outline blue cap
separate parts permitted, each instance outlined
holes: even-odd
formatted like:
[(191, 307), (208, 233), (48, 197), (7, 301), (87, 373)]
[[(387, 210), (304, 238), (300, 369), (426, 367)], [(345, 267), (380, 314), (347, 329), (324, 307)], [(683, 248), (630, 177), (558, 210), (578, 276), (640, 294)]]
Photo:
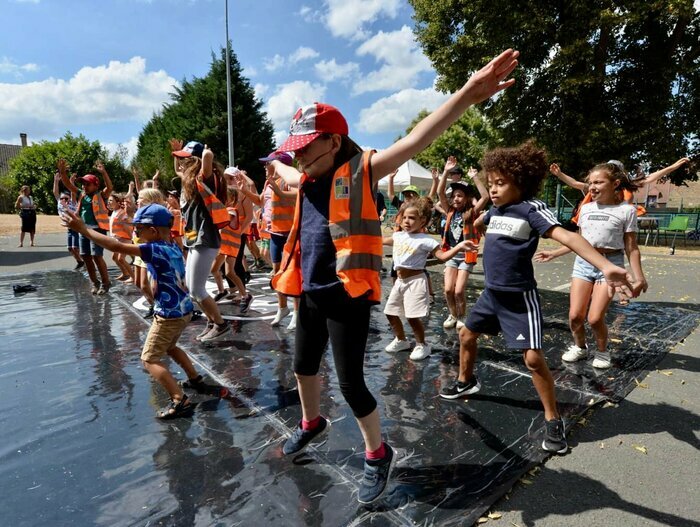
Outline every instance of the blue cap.
[(137, 210), (133, 222), (135, 224), (148, 225), (156, 227), (170, 227), (172, 223), (173, 217), (166, 207), (158, 204), (150, 204)]
[(204, 146), (202, 143), (195, 141), (190, 141), (184, 146), (182, 150), (172, 152), (173, 156), (181, 158), (186, 158), (194, 156), (201, 158), (203, 152)]

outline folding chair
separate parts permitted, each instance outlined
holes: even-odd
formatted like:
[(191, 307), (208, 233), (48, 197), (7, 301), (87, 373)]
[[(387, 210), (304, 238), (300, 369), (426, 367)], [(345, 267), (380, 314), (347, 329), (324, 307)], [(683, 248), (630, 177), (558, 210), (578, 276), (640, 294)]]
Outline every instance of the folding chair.
[(673, 237), (671, 246), (675, 246), (675, 242), (676, 238), (679, 234), (683, 234), (684, 244), (685, 247), (687, 243), (689, 216), (675, 216), (671, 221), (668, 227), (659, 229), (659, 233), (664, 235), (664, 243), (666, 243), (669, 234), (673, 232)]

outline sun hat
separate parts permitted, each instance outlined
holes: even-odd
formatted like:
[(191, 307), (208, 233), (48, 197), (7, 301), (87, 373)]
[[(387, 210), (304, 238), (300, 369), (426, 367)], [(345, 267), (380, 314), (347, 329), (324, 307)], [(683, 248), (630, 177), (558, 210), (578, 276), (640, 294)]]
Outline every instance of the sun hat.
[(472, 193), (473, 192), (472, 188), (467, 182), (463, 181), (456, 181), (451, 183), (450, 182), (449, 188), (454, 192), (455, 190), (459, 190), (463, 191), (467, 195)]
[(172, 155), (179, 158), (201, 157), (203, 152), (204, 146), (202, 143), (195, 141), (190, 141), (184, 146), (182, 150), (172, 152)]
[(156, 227), (167, 227), (171, 226), (173, 218), (172, 214), (164, 206), (157, 204), (150, 204), (137, 210), (133, 220), (133, 225), (148, 225)]
[(404, 194), (407, 192), (412, 192), (419, 196), (420, 192), (420, 191), (417, 186), (413, 185), (408, 185), (402, 190), (402, 194)]
[(346, 120), (338, 109), (330, 105), (316, 102), (310, 105), (299, 108), (294, 115), (290, 125), (289, 138), (276, 150), (283, 152), (294, 152), (300, 150), (324, 133), (333, 134), (348, 135), (348, 126)]

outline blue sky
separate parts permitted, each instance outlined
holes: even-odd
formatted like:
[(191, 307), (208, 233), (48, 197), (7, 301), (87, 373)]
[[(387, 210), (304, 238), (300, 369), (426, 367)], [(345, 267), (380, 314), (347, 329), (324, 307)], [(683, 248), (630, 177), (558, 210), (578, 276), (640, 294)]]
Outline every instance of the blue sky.
[[(31, 141), (54, 140), (70, 130), (112, 146), (121, 143), (134, 150), (136, 137), (147, 120), (166, 101), (174, 83), (207, 73), (212, 51), (224, 44), (224, 0), (0, 0), (2, 27), (0, 34), (0, 143), (19, 143), (19, 132), (27, 132)], [(433, 109), (446, 97), (432, 90), (435, 73), (413, 38), (412, 8), (403, 0), (229, 0), (229, 28), (234, 50), (273, 123), (280, 141), (297, 106), (319, 100), (338, 106), (348, 119), (351, 136), (362, 145), (383, 148), (392, 142), (422, 107)]]

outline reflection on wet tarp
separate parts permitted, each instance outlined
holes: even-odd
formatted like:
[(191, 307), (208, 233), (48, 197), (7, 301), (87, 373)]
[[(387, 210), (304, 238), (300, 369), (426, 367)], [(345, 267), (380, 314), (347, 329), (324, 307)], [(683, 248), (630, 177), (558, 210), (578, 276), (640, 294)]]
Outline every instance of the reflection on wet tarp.
[[(456, 377), (457, 333), (443, 331), (444, 303), (438, 299), (427, 325), (434, 356), (418, 364), (408, 360), (408, 353), (388, 354), (382, 350), (393, 337), (379, 308), (374, 312), (365, 366), (367, 383), (379, 402), (384, 430), (399, 457), (387, 495), (372, 507), (359, 506), (355, 498), (362, 472), (363, 446), (351, 412), (341, 398), (329, 353), (323, 365), (323, 411), (333, 422), (326, 440), (291, 459), (281, 456), (281, 443), (301, 414), (292, 369), (293, 337), (286, 330), (271, 328), (264, 319), (273, 299), (263, 275), (250, 285), (258, 303), (242, 316), (235, 305), (223, 305), (223, 313), (235, 322), (234, 331), (220, 342), (204, 346), (193, 340), (204, 321), (193, 322), (181, 338), (182, 345), (221, 382), (233, 389), (224, 401), (196, 395), (194, 418), (160, 423), (154, 412), (167, 401), (162, 389), (150, 381), (139, 362), (140, 349), (149, 325), (132, 306), (139, 298), (134, 289), (116, 289), (105, 297), (92, 296), (80, 273), (56, 272), (0, 279), (0, 385), (5, 403), (0, 419), (0, 476), (5, 483), (3, 523), (10, 525), (296, 525), (331, 526), (470, 525), (526, 471), (546, 457), (539, 447), (544, 423), (541, 406), (520, 354), (508, 351), (499, 337), (481, 340), (477, 370), (483, 390), (464, 401), (444, 401), (437, 396), (439, 389)], [(634, 303), (626, 307), (614, 306), (609, 314), (615, 367), (600, 373), (587, 364), (563, 365), (559, 357), (571, 342), (567, 325), (568, 295), (542, 291), (545, 322), (544, 350), (556, 380), (561, 412), (571, 421), (603, 400), (621, 400), (662, 356), (697, 325), (700, 315), (694, 306)], [(38, 289), (30, 294), (15, 297), (12, 283), (32, 283)], [(467, 297), (471, 306), (480, 289), (471, 285)]]

